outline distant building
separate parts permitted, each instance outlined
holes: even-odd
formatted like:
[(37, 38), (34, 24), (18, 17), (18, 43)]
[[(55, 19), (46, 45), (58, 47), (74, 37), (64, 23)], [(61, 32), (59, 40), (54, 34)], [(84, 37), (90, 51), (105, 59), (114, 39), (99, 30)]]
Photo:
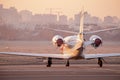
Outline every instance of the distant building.
[(101, 21), (98, 17), (92, 16), (86, 12), (85, 11), (84, 24), (86, 24), (97, 25), (101, 23)]
[(80, 13), (76, 14), (74, 16), (74, 22), (75, 26), (79, 26), (80, 24)]
[(3, 5), (1, 3), (0, 5), (0, 9), (3, 9)]
[(63, 15), (59, 16), (59, 24), (63, 25), (67, 25), (68, 23), (67, 16)]
[(56, 24), (57, 22), (57, 15), (49, 14), (35, 14), (32, 19), (32, 23), (33, 22), (37, 24), (45, 25), (46, 24)]
[(30, 22), (32, 18), (33, 15), (31, 14), (33, 13), (27, 10), (23, 10), (18, 13), (21, 15), (21, 21), (24, 22)]
[(111, 16), (107, 16), (105, 17), (104, 18), (104, 22), (107, 23), (113, 23), (113, 18)]
[(73, 18), (70, 18), (68, 21), (68, 23), (70, 27), (73, 26), (74, 26), (74, 22)]
[(103, 18), (105, 19), (104, 20), (103, 24), (107, 26), (118, 26), (120, 23), (119, 24), (119, 19), (116, 17), (107, 16)]

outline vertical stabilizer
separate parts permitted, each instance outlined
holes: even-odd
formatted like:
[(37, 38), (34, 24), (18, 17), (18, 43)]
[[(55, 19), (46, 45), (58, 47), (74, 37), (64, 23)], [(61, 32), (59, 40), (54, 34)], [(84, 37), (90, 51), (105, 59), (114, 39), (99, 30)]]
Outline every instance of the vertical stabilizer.
[(83, 9), (80, 13), (80, 23), (79, 34), (80, 40), (83, 41), (84, 40), (83, 36), (83, 32), (84, 20), (84, 12)]

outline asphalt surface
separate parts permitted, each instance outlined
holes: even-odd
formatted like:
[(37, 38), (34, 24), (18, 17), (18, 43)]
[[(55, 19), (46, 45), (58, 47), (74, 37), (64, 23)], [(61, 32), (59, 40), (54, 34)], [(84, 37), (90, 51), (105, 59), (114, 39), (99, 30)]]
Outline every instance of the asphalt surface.
[(69, 67), (65, 67), (65, 65), (61, 65), (55, 64), (57, 65), (52, 65), (52, 67), (47, 67), (44, 65), (0, 65), (0, 80), (120, 80), (120, 64), (103, 64), (105, 65), (101, 68), (96, 64), (74, 64)]

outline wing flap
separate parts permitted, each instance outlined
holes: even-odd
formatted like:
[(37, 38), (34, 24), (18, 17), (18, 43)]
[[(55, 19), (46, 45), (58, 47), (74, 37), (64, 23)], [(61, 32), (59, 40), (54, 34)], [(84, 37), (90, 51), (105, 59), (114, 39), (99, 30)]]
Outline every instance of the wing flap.
[(113, 57), (120, 56), (120, 53), (108, 53), (110, 54), (105, 53), (103, 54), (84, 54), (85, 59), (92, 59), (96, 58), (109, 57)]

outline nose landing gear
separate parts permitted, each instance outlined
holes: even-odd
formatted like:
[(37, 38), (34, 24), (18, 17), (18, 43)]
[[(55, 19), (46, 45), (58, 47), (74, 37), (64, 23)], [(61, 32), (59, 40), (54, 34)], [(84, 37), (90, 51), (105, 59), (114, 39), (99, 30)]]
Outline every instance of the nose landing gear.
[(66, 65), (66, 67), (69, 67), (70, 65), (69, 60), (67, 60)]

